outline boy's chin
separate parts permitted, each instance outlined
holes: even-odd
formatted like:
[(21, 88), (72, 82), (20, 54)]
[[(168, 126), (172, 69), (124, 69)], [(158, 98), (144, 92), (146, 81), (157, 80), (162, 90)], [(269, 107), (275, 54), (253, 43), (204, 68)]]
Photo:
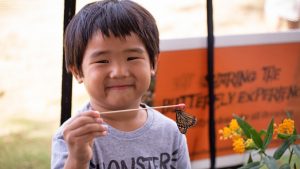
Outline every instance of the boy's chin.
[(131, 101), (133, 100), (126, 98), (128, 99), (116, 99), (108, 104), (110, 105), (110, 106), (112, 110), (117, 110), (130, 109), (139, 108), (140, 101), (135, 101), (137, 100)]

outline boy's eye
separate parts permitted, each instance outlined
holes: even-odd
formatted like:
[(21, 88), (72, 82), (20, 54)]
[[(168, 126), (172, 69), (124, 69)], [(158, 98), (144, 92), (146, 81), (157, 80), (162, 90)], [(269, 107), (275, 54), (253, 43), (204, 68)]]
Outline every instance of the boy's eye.
[(129, 61), (134, 60), (139, 58), (137, 57), (128, 57), (127, 60)]
[(100, 60), (95, 63), (109, 63), (109, 61), (107, 60)]

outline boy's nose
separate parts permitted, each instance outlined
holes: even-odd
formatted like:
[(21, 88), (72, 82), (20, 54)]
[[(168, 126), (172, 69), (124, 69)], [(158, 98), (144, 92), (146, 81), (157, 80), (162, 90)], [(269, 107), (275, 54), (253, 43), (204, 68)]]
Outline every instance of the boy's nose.
[(113, 64), (111, 68), (110, 77), (111, 78), (121, 78), (125, 77), (129, 75), (128, 66), (127, 68), (126, 64), (120, 63), (115, 63), (117, 64)]

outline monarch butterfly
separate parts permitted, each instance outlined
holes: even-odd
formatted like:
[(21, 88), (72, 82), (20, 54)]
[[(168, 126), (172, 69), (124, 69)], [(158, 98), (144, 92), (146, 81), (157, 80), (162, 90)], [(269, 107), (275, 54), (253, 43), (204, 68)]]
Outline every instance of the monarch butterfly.
[(176, 115), (176, 122), (179, 129), (182, 134), (185, 134), (186, 133), (188, 128), (193, 127), (197, 122), (197, 121), (196, 117), (188, 114), (183, 111), (183, 109), (177, 108), (175, 109)]

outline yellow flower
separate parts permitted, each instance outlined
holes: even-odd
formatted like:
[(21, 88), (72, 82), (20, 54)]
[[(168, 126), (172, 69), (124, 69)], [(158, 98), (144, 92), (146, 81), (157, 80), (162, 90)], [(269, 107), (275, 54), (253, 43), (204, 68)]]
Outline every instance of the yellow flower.
[(280, 124), (279, 125), (277, 129), (277, 132), (281, 134), (286, 134), (290, 135), (293, 134), (294, 130), (294, 120), (288, 119), (284, 119), (282, 123)]
[(255, 148), (255, 144), (252, 139), (247, 139), (245, 143), (245, 147), (248, 149)]
[(226, 127), (224, 127), (222, 131), (222, 129), (218, 131), (220, 132), (219, 133), (223, 136), (221, 136), (221, 139), (225, 139), (225, 140), (232, 137), (232, 130), (231, 132), (230, 128)]
[(245, 150), (245, 146), (243, 138), (240, 138), (233, 140), (233, 150), (238, 153), (243, 153)]
[(238, 139), (243, 138), (242, 135), (239, 134), (234, 132), (231, 136), (230, 138), (233, 140), (237, 140)]
[(237, 120), (236, 119), (232, 119), (229, 125), (229, 128), (233, 131), (237, 131), (240, 127), (238, 124)]

